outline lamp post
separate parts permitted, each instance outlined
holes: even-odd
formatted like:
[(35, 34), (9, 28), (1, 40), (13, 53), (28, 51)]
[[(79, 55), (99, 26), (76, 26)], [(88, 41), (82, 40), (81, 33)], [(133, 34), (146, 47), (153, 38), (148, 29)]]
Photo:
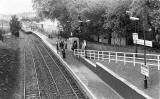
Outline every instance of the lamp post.
[(71, 31), (71, 21), (67, 21), (68, 25), (69, 23), (67, 30), (68, 28), (69, 36), (73, 36), (73, 33)]
[[(147, 24), (147, 17), (146, 19), (147, 13), (146, 8), (147, 0), (145, 4), (144, 3), (143, 12), (143, 17), (142, 15), (143, 19), (143, 28), (144, 42), (144, 65), (146, 65), (146, 37), (145, 28), (145, 24)], [(145, 74), (144, 83), (144, 88), (147, 89), (148, 88), (147, 79), (146, 75)]]
[[(83, 23), (87, 23), (91, 21), (90, 20), (82, 21), (79, 16), (79, 21), (78, 21), (82, 26)], [(86, 47), (86, 41), (83, 43), (85, 43), (84, 50), (85, 54), (85, 58), (87, 58)], [(81, 27), (80, 30), (82, 33)]]
[(1, 37), (0, 39), (3, 41), (3, 36), (4, 32), (3, 27), (3, 23), (4, 19), (1, 19), (1, 25), (2, 31), (1, 35), (0, 33)]
[[(144, 43), (144, 66), (146, 66), (146, 34), (145, 29), (146, 31), (145, 24), (147, 24), (147, 7), (146, 7), (148, 2), (150, 1), (146, 0), (143, 6), (143, 12), (141, 13), (143, 13), (142, 17), (143, 21), (143, 29)], [(144, 89), (147, 89), (148, 88), (147, 77), (145, 74), (144, 81)], [(133, 14), (129, 11), (126, 11), (127, 14), (128, 12), (131, 16)], [(134, 19), (136, 18), (131, 17)]]
[[(139, 18), (135, 17), (132, 17), (131, 15), (130, 20), (137, 21), (139, 21)], [(136, 54), (136, 58), (137, 56), (137, 51), (138, 53), (137, 49), (138, 51), (137, 46), (137, 40), (138, 38), (135, 39), (136, 47), (135, 52)], [(135, 24), (135, 34), (137, 32), (136, 29), (136, 21)]]
[[(130, 20), (135, 21), (140, 21), (139, 20), (139, 18), (135, 17), (133, 17), (131, 12), (130, 11), (126, 11), (126, 13), (128, 13), (130, 17)], [(137, 40), (138, 38), (135, 39), (136, 47), (135, 45), (136, 49), (135, 47), (136, 58), (137, 56), (137, 51), (138, 53), (137, 44)], [(136, 22), (135, 23), (135, 34), (137, 32), (136, 29)]]
[[(82, 32), (81, 26), (84, 25), (84, 23), (87, 23), (90, 22), (90, 20), (83, 21), (79, 18), (79, 21), (78, 22), (80, 23), (80, 30)], [(80, 17), (80, 16), (79, 16)]]
[(3, 19), (2, 21), (2, 31), (3, 29)]

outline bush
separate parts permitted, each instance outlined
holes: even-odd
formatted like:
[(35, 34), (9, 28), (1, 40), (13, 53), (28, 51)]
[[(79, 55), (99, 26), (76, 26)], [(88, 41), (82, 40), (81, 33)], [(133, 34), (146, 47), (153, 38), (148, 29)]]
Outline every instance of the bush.
[(14, 35), (17, 37), (19, 37), (19, 31), (21, 28), (20, 22), (19, 22), (17, 17), (16, 16), (12, 16), (12, 18), (10, 22), (10, 30), (13, 36)]
[(0, 30), (0, 40), (4, 41), (3, 40), (3, 35), (5, 31), (1, 29)]

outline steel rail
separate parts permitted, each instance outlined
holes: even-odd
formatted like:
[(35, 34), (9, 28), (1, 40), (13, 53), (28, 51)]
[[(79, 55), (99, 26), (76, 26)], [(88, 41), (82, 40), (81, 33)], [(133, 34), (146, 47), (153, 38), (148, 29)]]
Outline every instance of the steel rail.
[[(58, 94), (59, 94), (61, 99), (62, 99), (62, 97), (59, 90), (57, 85), (51, 72), (48, 65), (47, 64), (45, 59), (43, 55), (42, 54), (42, 53), (38, 47), (36, 46), (38, 50), (42, 57), (46, 67), (47, 67), (48, 70), (51, 76), (52, 80), (56, 86), (56, 88), (58, 92)], [(33, 42), (34, 42), (34, 41), (33, 40)], [(36, 44), (35, 43), (35, 45), (36, 45)]]
[(25, 88), (25, 79), (26, 81), (25, 75), (26, 77), (25, 72), (25, 68), (26, 66), (25, 61), (25, 46), (23, 50), (24, 51), (23, 55), (24, 55), (23, 57), (24, 59), (23, 63), (24, 61), (23, 70), (24, 76), (23, 80), (24, 80), (23, 82), (24, 86), (23, 90), (24, 94), (23, 92), (23, 98), (26, 99), (25, 96), (26, 96), (25, 93), (26, 93), (25, 90), (26, 92)]
[[(32, 62), (33, 60), (34, 67), (36, 78), (38, 89), (38, 95), (40, 99), (42, 99), (41, 96), (40, 88), (39, 84), (38, 75), (37, 77), (37, 72), (35, 64), (35, 60), (33, 56), (33, 53), (30, 48), (29, 52), (30, 51), (32, 58)], [(30, 44), (30, 42), (27, 43)], [(32, 48), (33, 48), (33, 47), (32, 46)]]
[(59, 67), (58, 65), (53, 58), (49, 53), (46, 48), (40, 43), (38, 43), (42, 45), (40, 46), (43, 46), (43, 47), (49, 56), (56, 65), (62, 74), (65, 78), (66, 82), (67, 81), (75, 95), (76, 95), (77, 99), (79, 99), (79, 98), (74, 90), (72, 86), (62, 71)]

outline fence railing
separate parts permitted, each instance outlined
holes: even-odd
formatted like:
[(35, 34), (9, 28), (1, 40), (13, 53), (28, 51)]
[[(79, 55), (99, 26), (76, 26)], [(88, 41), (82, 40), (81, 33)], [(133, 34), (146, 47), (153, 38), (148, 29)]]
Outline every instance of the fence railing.
[[(123, 64), (129, 63), (133, 63), (135, 67), (136, 64), (144, 64), (144, 53), (137, 53), (121, 52), (105, 51), (89, 50), (75, 49), (74, 51), (74, 55), (79, 56), (86, 57), (90, 59), (99, 60), (103, 60), (101, 61), (108, 60), (109, 62), (111, 61), (115, 61), (117, 63), (119, 61), (121, 61), (125, 63)], [(160, 55), (152, 54), (146, 54), (146, 65), (147, 65), (151, 68), (158, 68), (159, 71), (160, 69)]]

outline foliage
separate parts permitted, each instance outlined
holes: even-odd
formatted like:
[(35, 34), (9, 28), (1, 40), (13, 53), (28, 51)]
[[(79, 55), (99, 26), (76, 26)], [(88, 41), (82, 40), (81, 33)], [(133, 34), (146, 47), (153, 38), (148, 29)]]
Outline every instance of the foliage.
[(13, 18), (10, 20), (10, 30), (13, 36), (14, 35), (18, 37), (19, 37), (19, 30), (21, 29), (21, 25), (19, 21), (18, 20), (18, 19), (15, 15), (11, 17)]
[[(121, 30), (122, 31), (124, 31), (125, 28), (123, 27), (126, 27), (129, 23), (130, 25), (130, 21), (128, 15), (126, 14), (126, 10), (129, 8), (130, 3), (128, 0), (121, 2), (120, 0), (119, 3), (115, 8), (111, 8), (107, 10), (106, 11), (105, 16), (104, 14), (105, 20), (104, 28), (106, 29), (110, 29), (112, 32), (115, 31), (121, 33)], [(122, 32), (123, 33), (124, 33), (126, 32)]]
[(39, 16), (52, 19), (53, 18), (57, 18), (61, 17), (61, 16), (65, 11), (65, 6), (63, 0), (33, 0), (33, 8), (36, 9), (39, 15)]
[(153, 34), (154, 38), (157, 33), (158, 33), (157, 30), (160, 29), (160, 1), (158, 0), (133, 0), (133, 3), (131, 5), (129, 10), (131, 11), (132, 15), (140, 17), (140, 20), (142, 24), (141, 25), (145, 24), (144, 25), (145, 28), (146, 26), (145, 31), (148, 31), (151, 27)]
[(1, 28), (0, 30), (0, 40), (3, 40), (3, 34), (4, 32)]
[[(105, 0), (101, 0), (89, 2), (91, 0), (33, 0), (34, 5), (33, 6), (37, 11), (41, 17), (52, 18), (50, 19), (56, 18), (62, 23), (65, 25), (68, 25), (67, 21), (70, 21), (70, 25), (73, 30), (78, 28), (77, 27), (79, 26), (78, 21), (78, 16), (82, 16), (80, 17), (84, 20), (88, 18), (86, 18), (87, 16), (90, 20), (94, 20), (96, 24), (98, 22), (93, 18), (98, 18), (105, 10), (105, 4), (107, 4), (107, 2), (104, 3)], [(103, 9), (103, 11), (101, 11), (101, 6)], [(95, 12), (95, 15), (90, 15), (93, 14), (94, 14)], [(95, 7), (92, 5), (96, 5)], [(106, 0), (109, 1), (111, 0)], [(95, 10), (92, 10), (93, 9)], [(100, 12), (102, 13), (99, 13)], [(95, 16), (96, 15), (98, 16)]]
[(131, 23), (131, 22), (128, 15), (127, 16), (126, 11), (128, 10), (130, 3), (131, 5), (131, 0), (125, 0), (121, 1), (117, 1), (119, 2), (114, 6), (113, 6), (106, 10), (106, 11), (104, 15), (104, 20), (105, 18), (103, 26), (107, 31), (107, 34), (109, 38), (109, 44), (111, 44), (111, 38), (118, 38), (127, 37), (127, 33), (129, 33), (128, 28), (133, 28), (129, 26), (132, 24)]
[(19, 21), (27, 21), (31, 22), (35, 21), (38, 22), (42, 21), (42, 18), (40, 17), (36, 17), (38, 16), (30, 18), (25, 17), (24, 19), (24, 17)]
[[(116, 38), (118, 37), (119, 38), (124, 37), (128, 38), (131, 33), (135, 32), (135, 28), (139, 28), (139, 32), (143, 32), (143, 25), (144, 23), (147, 31), (150, 27), (155, 33), (159, 27), (160, 29), (160, 11), (159, 9), (160, 5), (160, 1), (158, 0), (33, 0), (34, 5), (33, 6), (37, 11), (42, 18), (48, 18), (52, 19), (56, 18), (59, 20), (67, 34), (69, 35), (72, 30), (77, 35), (84, 35), (83, 32), (87, 36), (91, 34), (91, 33), (98, 36), (102, 34), (108, 35), (110, 43), (112, 36)], [(129, 16), (132, 16), (140, 18), (140, 22), (134, 22), (130, 20)], [(144, 4), (146, 7), (145, 11), (147, 15), (143, 15), (144, 9)], [(78, 20), (84, 21), (83, 22), (83, 24), (79, 24)], [(131, 12), (129, 15), (125, 12), (129, 10)], [(88, 23), (84, 22), (89, 19), (90, 20), (92, 20)], [(135, 24), (137, 24), (137, 27), (135, 27)], [(83, 31), (78, 31), (81, 30)]]

